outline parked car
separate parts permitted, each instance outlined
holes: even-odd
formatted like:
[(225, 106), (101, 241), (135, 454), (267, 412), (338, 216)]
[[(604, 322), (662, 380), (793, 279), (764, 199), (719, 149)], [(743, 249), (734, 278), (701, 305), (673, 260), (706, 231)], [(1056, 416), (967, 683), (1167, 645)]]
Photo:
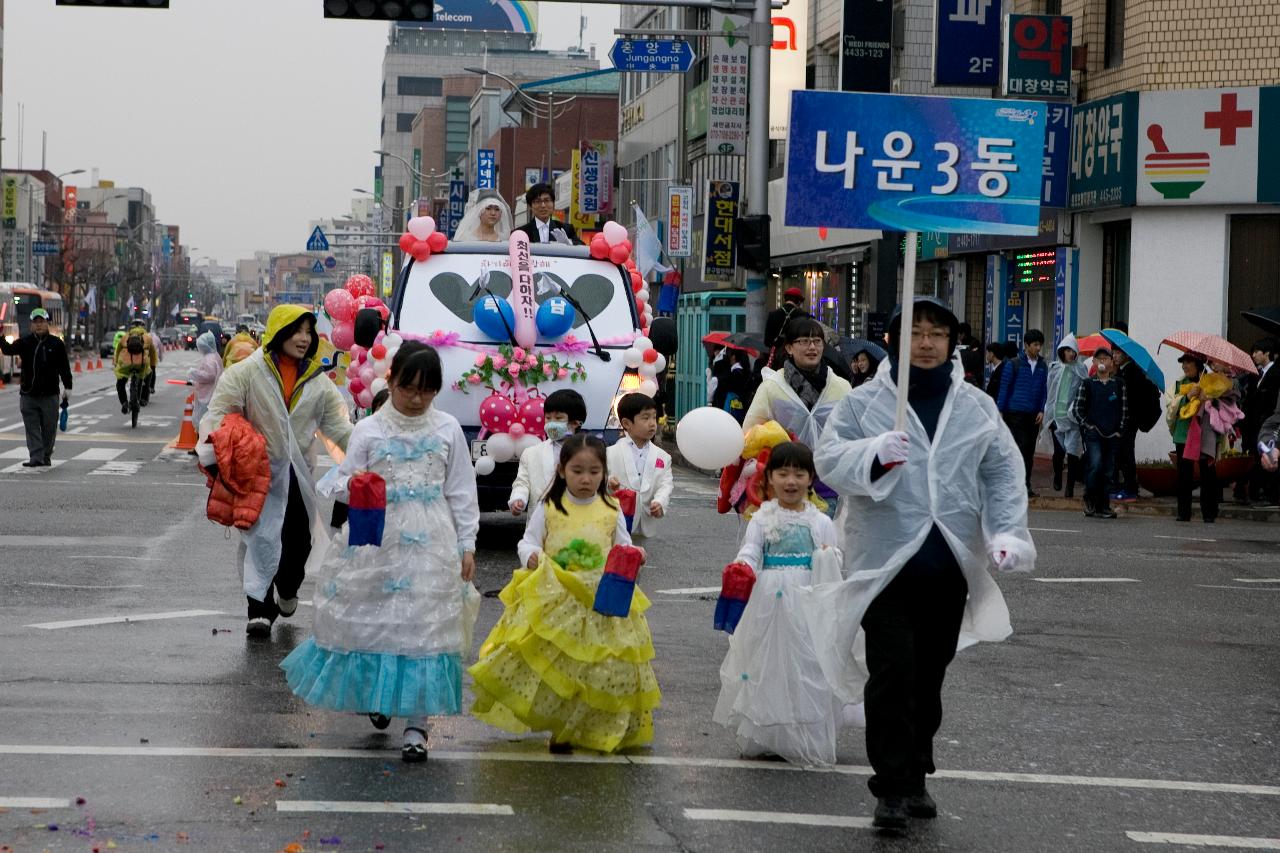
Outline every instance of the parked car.
[(99, 345), (99, 353), (101, 358), (106, 359), (110, 359), (114, 358), (115, 350), (115, 337), (117, 333), (126, 331), (125, 326), (120, 326), (115, 332), (106, 332)]
[(176, 327), (166, 327), (159, 330), (158, 334), (162, 343), (169, 345), (178, 343), (181, 335), (180, 330)]

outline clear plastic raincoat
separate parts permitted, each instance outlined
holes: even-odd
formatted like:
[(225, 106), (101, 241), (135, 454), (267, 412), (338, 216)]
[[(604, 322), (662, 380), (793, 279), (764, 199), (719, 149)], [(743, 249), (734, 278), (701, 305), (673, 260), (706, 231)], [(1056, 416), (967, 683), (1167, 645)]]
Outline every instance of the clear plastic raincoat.
[[(263, 602), (280, 564), (281, 538), (289, 492), (289, 473), (291, 467), (311, 521), (313, 543), (322, 542), (329, 532), (317, 513), (314, 468), (319, 433), (344, 450), (353, 429), (344, 400), (317, 360), (309, 358), (300, 363), (291, 404), (286, 408), (280, 375), (265, 346), (282, 330), (310, 311), (302, 306), (285, 305), (272, 309), (262, 347), (243, 361), (228, 367), (219, 379), (207, 412), (200, 422), (200, 438), (197, 448), (201, 463), (207, 466), (215, 461), (208, 436), (218, 429), (227, 413), (241, 412), (265, 438), (271, 470), (271, 485), (261, 514), (255, 526), (242, 533), (241, 564), (245, 594)], [(306, 569), (309, 575), (324, 553), (323, 548), (313, 547)]]
[(790, 387), (783, 371), (766, 368), (762, 371), (762, 379), (743, 422), (744, 431), (770, 420), (776, 420), (801, 443), (816, 450), (825, 423), (838, 402), (853, 390), (849, 383), (832, 372), (828, 373), (826, 385), (812, 410), (808, 409), (794, 389)]
[[(1047, 400), (1042, 423), (1046, 432), (1052, 424), (1058, 441), (1069, 455), (1080, 456), (1084, 451), (1082, 435), (1079, 424), (1070, 416), (1069, 409), (1082, 382), (1088, 379), (1088, 370), (1079, 358), (1073, 363), (1066, 363), (1061, 356), (1061, 349), (1069, 348), (1078, 353), (1078, 342), (1073, 334), (1067, 334), (1057, 347), (1057, 356), (1050, 365), (1047, 381)], [(1058, 403), (1061, 398), (1063, 404), (1060, 408)], [(1064, 381), (1067, 387), (1063, 388)]]
[(877, 437), (894, 429), (897, 390), (886, 358), (875, 377), (850, 393), (834, 409), (814, 453), (819, 477), (846, 498), (841, 512), (845, 581), (813, 587), (809, 610), (815, 646), (834, 649), (837, 654), (823, 656), (824, 670), (844, 703), (859, 703), (866, 680), (860, 624), (868, 606), (923, 544), (936, 523), (954, 554), (968, 583), (968, 599), (958, 643), (960, 650), (979, 641), (1001, 641), (1012, 632), (1006, 604), (988, 569), (993, 551), (1009, 552), (1016, 570), (1031, 571), (1037, 553), (1027, 528), (1027, 501), (1022, 457), (989, 395), (965, 382), (961, 361), (953, 359), (953, 379), (931, 443), (916, 413), (908, 409), (909, 460), (872, 482)]

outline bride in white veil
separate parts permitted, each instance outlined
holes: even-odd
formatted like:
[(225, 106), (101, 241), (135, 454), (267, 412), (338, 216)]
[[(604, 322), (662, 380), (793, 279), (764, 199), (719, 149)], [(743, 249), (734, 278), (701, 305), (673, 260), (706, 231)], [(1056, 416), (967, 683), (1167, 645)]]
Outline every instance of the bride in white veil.
[(507, 242), (512, 230), (512, 217), (509, 207), (495, 190), (480, 190), (475, 199), (468, 207), (454, 235), (454, 241)]

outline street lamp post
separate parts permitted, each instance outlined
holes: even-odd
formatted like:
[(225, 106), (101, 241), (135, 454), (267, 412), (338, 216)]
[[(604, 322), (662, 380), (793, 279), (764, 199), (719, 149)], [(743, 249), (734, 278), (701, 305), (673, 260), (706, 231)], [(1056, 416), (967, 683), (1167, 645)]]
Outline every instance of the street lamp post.
[(567, 97), (559, 102), (555, 101), (555, 93), (551, 89), (547, 92), (545, 105), (523, 90), (521, 86), (503, 74), (485, 69), (464, 66), (464, 71), (482, 76), (492, 75), (507, 83), (521, 100), (522, 104), (529, 108), (536, 118), (542, 118), (542, 109), (545, 109), (547, 122), (547, 148), (544, 163), (543, 180), (550, 184), (553, 166), (553, 123), (556, 108), (566, 106), (575, 100), (576, 96)]
[[(432, 199), (435, 199), (435, 191), (439, 184), (436, 179), (448, 177), (450, 172), (436, 173), (424, 173), (416, 169), (411, 163), (401, 156), (385, 150), (374, 150), (373, 153), (385, 157), (390, 157), (398, 161), (406, 167), (410, 174), (415, 176), (431, 187)], [(416, 205), (416, 198), (412, 201)]]

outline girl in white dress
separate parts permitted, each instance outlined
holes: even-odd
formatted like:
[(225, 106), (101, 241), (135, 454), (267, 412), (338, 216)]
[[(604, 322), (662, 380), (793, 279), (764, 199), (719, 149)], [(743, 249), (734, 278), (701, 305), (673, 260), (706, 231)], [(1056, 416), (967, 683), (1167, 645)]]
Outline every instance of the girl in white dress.
[(736, 560), (750, 566), (756, 573), (754, 589), (730, 641), (730, 647), (720, 669), (722, 687), (713, 719), (736, 734), (741, 752), (747, 756), (774, 754), (799, 765), (828, 765), (836, 763), (835, 741), (842, 705), (824, 675), (820, 657), (826, 650), (813, 641), (806, 612), (812, 584), (839, 581), (841, 560), (834, 523), (807, 500), (816, 477), (812, 452), (801, 443), (785, 442), (774, 447), (764, 474), (770, 497), (752, 517)]
[(316, 580), (314, 633), (281, 663), (293, 692), (311, 704), (333, 710), (368, 714), (376, 727), (385, 729), (392, 717), (406, 717), (402, 757), (409, 762), (426, 760), (427, 716), (459, 714), (462, 709), (462, 671), (479, 597), (471, 583), (475, 568), (474, 553), (479, 517), (475, 478), (465, 434), (454, 416), (430, 407), (442, 384), (440, 356), (426, 344), (405, 342), (392, 361), (389, 403), (354, 428), (344, 461), (318, 484), (319, 493), (346, 502), (352, 477), (369, 471), (383, 477), (386, 487), (385, 522), (380, 545), (348, 546), (351, 521), (334, 535)]

